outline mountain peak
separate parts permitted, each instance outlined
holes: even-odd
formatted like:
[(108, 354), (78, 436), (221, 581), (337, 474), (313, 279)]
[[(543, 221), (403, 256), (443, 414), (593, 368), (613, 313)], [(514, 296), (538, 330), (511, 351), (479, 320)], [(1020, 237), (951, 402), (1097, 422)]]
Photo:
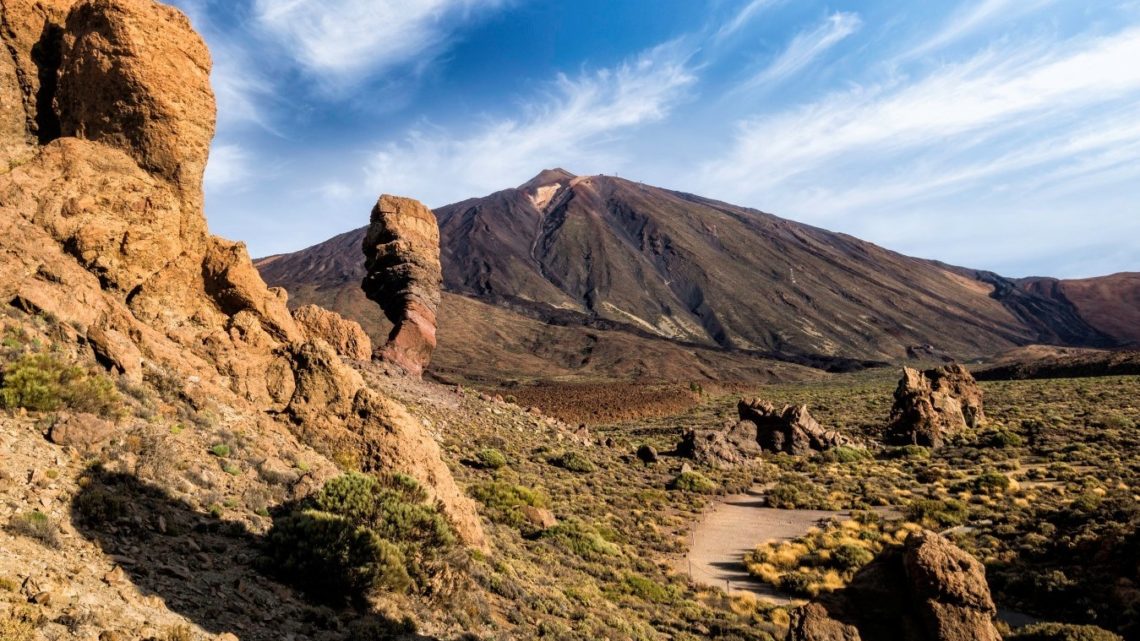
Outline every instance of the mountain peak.
[(548, 185), (570, 181), (577, 176), (562, 168), (554, 168), (552, 169), (545, 169), (525, 183), (519, 186), (519, 189), (525, 191)]

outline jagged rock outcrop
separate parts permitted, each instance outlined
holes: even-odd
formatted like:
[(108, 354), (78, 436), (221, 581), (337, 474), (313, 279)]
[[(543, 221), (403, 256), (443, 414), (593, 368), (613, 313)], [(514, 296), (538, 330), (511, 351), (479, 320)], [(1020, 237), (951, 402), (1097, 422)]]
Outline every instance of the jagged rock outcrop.
[(697, 463), (719, 469), (729, 469), (739, 466), (760, 455), (761, 448), (757, 441), (754, 425), (742, 422), (719, 429), (689, 429), (682, 434), (682, 438), (676, 449), (678, 455), (691, 459)]
[(839, 592), (823, 595), (815, 601), (793, 612), (787, 641), (1001, 641), (993, 622), (996, 611), (981, 563), (937, 533), (924, 531), (909, 536), (902, 549), (889, 549), (858, 573), (849, 586)]
[(942, 446), (946, 439), (969, 428), (975, 428), (984, 423), (983, 394), (971, 374), (961, 365), (953, 364), (924, 371), (906, 368), (894, 395), (895, 402), (891, 412), (887, 438), (896, 443), (921, 445), (936, 448)]
[[(486, 543), (472, 502), (458, 489), (428, 431), (399, 405), (368, 388), (361, 374), (342, 362), (337, 350), (357, 358), (368, 345), (347, 321), (309, 311), (300, 324), (288, 310), (285, 290), (268, 288), (253, 266), (244, 245), (210, 236), (202, 209), (202, 179), (215, 120), (208, 50), (181, 12), (149, 0), (4, 0), (0, 7), (0, 155), (0, 301), (54, 319), (76, 349), (88, 350), (106, 367), (138, 382), (157, 376), (198, 409), (214, 401), (264, 422), (283, 421), (298, 438), (331, 455), (351, 456), (367, 469), (404, 472), (418, 479), (443, 506), (463, 541), (481, 547)], [(425, 290), (423, 273), (394, 289), (409, 323), (416, 324), (422, 307), (434, 313), (439, 289)], [(70, 420), (59, 424), (52, 437), (80, 446), (107, 436), (105, 428)], [(415, 230), (418, 223), (397, 216), (394, 228)], [(413, 238), (428, 243), (430, 229)], [(404, 263), (397, 263), (394, 272), (409, 273)]]
[(369, 360), (372, 355), (372, 342), (359, 323), (344, 318), (339, 314), (314, 305), (306, 305), (293, 310), (293, 318), (308, 337), (320, 338), (331, 345), (342, 356), (355, 360)]
[(699, 463), (713, 467), (726, 469), (738, 466), (754, 458), (764, 451), (802, 455), (841, 446), (862, 447), (858, 442), (835, 431), (823, 428), (810, 414), (806, 406), (786, 406), (781, 410), (759, 399), (741, 399), (738, 403), (739, 421), (719, 429), (689, 429), (684, 432), (676, 450), (678, 455), (690, 458)]
[(858, 446), (858, 442), (835, 431), (823, 428), (811, 415), (806, 405), (786, 406), (781, 410), (777, 411), (774, 406), (759, 399), (742, 399), (738, 404), (738, 411), (741, 421), (755, 425), (757, 441), (764, 450), (799, 455), (807, 454), (813, 451), (821, 451), (840, 446)]
[(432, 210), (412, 199), (382, 195), (372, 212), (370, 225), (363, 241), (363, 250), (366, 260), (366, 273), (361, 286), (367, 297), (378, 304), (394, 326), (387, 343), (376, 354), (381, 358), (401, 367), (412, 375), (419, 376), (429, 363), (436, 344), (436, 314), (438, 310), (442, 279), (440, 261), (439, 228)]

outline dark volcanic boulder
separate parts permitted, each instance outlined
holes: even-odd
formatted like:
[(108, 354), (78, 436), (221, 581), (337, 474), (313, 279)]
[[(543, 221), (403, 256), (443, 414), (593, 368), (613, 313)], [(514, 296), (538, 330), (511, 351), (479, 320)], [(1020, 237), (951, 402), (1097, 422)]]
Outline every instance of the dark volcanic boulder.
[(981, 563), (935, 532), (924, 531), (912, 534), (901, 549), (888, 549), (857, 574), (849, 586), (838, 592), (822, 595), (816, 601), (793, 612), (787, 641), (1001, 641), (993, 622), (996, 613)]
[(738, 466), (759, 455), (762, 451), (755, 439), (755, 432), (748, 433), (747, 425), (738, 424), (732, 427), (721, 429), (689, 429), (683, 433), (681, 442), (676, 449), (678, 455), (691, 459), (698, 463), (720, 469), (727, 469)]
[(822, 451), (839, 446), (858, 446), (856, 441), (835, 431), (823, 428), (810, 414), (806, 405), (787, 406), (777, 411), (772, 405), (757, 399), (743, 399), (737, 404), (741, 422), (752, 423), (755, 427), (757, 441), (764, 450), (799, 455), (807, 454), (813, 451)]
[(985, 420), (982, 402), (983, 394), (971, 374), (961, 365), (954, 364), (924, 371), (904, 367), (903, 376), (894, 395), (895, 401), (890, 417), (888, 438), (896, 443), (940, 447), (948, 437), (967, 429), (980, 426)]
[(429, 363), (436, 344), (436, 316), (440, 301), (441, 276), (439, 229), (433, 212), (417, 200), (386, 195), (382, 195), (372, 212), (370, 226), (362, 244), (366, 260), (366, 273), (361, 286), (367, 297), (378, 304), (394, 326), (387, 343), (377, 353), (380, 358), (398, 365), (413, 375), (419, 376)]

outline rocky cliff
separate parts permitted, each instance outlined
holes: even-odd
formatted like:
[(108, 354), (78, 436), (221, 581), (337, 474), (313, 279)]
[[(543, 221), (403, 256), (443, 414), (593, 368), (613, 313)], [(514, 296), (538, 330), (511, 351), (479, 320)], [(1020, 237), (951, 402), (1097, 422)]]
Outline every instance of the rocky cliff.
[(209, 52), (181, 12), (149, 0), (7, 1), (0, 5), (4, 54), (0, 58), (0, 161), (0, 298), (24, 311), (50, 317), (66, 330), (66, 340), (132, 381), (172, 380), (186, 397), (224, 402), (233, 409), (284, 422), (297, 437), (328, 454), (347, 446), (367, 469), (405, 472), (421, 481), (435, 500), (441, 501), (465, 542), (481, 547), (485, 540), (470, 501), (458, 490), (429, 433), (396, 404), (375, 392), (336, 352), (358, 359), (362, 342), (359, 330), (329, 316), (316, 320), (310, 309), (299, 324), (288, 309), (285, 290), (267, 287), (250, 260), (244, 245), (210, 236), (202, 208), (202, 179), (215, 122)]

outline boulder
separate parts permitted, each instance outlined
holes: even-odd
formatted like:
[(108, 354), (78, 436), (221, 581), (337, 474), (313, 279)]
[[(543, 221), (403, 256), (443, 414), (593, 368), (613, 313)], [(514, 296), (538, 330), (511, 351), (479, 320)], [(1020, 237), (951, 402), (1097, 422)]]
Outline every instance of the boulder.
[(823, 595), (792, 613), (787, 641), (1001, 641), (993, 622), (996, 612), (981, 563), (936, 532), (923, 531), (911, 534), (901, 548), (889, 548), (857, 574), (849, 585), (840, 591)]
[(89, 413), (60, 413), (48, 432), (48, 439), (55, 444), (74, 448), (86, 451), (90, 450), (110, 439), (116, 433), (116, 427), (114, 423)]
[(440, 301), (442, 279), (438, 225), (432, 210), (412, 199), (382, 195), (372, 212), (370, 225), (363, 242), (366, 273), (361, 286), (368, 298), (377, 303), (394, 326), (386, 344), (376, 353), (381, 359), (396, 364), (412, 375), (419, 376), (428, 365), (436, 345), (436, 316)]
[(656, 463), (659, 459), (658, 451), (652, 446), (647, 444), (643, 444), (636, 450), (636, 455), (639, 460), (646, 464)]
[(914, 444), (936, 448), (942, 446), (946, 439), (969, 428), (976, 428), (984, 423), (983, 393), (972, 376), (962, 365), (954, 364), (924, 371), (906, 368), (894, 395), (894, 403), (889, 420), (888, 439), (899, 444)]
[(522, 515), (529, 525), (539, 531), (545, 531), (557, 525), (558, 523), (557, 519), (549, 509), (532, 506), (527, 505), (522, 508)]
[(323, 340), (334, 348), (341, 356), (355, 360), (369, 360), (372, 355), (371, 340), (358, 322), (346, 319), (339, 314), (314, 305), (306, 305), (293, 310), (293, 318), (307, 336)]
[(817, 451), (821, 451), (840, 446), (859, 446), (858, 442), (835, 431), (825, 429), (813, 418), (806, 405), (786, 406), (781, 410), (776, 410), (772, 405), (757, 399), (742, 399), (738, 404), (738, 411), (741, 421), (754, 425), (757, 441), (765, 451), (784, 452), (793, 455), (802, 455)]
[(723, 429), (688, 429), (683, 433), (681, 442), (676, 449), (678, 455), (689, 458), (697, 463), (719, 469), (729, 469), (743, 464), (756, 457), (762, 452), (754, 438), (748, 438), (746, 433), (734, 427)]

